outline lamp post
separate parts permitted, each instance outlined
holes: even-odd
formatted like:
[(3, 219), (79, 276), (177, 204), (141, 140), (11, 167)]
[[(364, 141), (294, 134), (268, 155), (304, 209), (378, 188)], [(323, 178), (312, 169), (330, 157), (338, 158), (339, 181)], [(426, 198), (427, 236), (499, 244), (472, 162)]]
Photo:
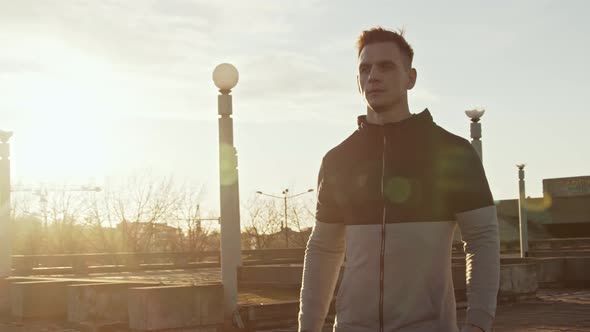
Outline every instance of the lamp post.
[(528, 257), (528, 241), (527, 218), (526, 207), (525, 184), (525, 171), (524, 173), (525, 163), (516, 165), (518, 169), (519, 183), (519, 217), (520, 239), (520, 249), (521, 257)]
[(233, 144), (233, 129), (231, 89), (237, 84), (239, 77), (238, 71), (232, 64), (222, 63), (213, 70), (213, 80), (219, 91), (218, 102), (219, 154), (220, 186), (220, 220), (221, 242), (221, 271), (224, 290), (224, 316), (227, 321), (231, 320), (233, 315), (237, 308), (237, 269), (241, 262), (240, 218), (239, 205), (239, 193), (237, 152)]
[(478, 154), (481, 160), (483, 161), (482, 148), (482, 143), (481, 139), (482, 135), (481, 123), (479, 121), (484, 114), (486, 110), (476, 108), (474, 109), (465, 111), (466, 115), (471, 119), (471, 123), (470, 130), (472, 140), (471, 143), (474, 148)]
[(284, 233), (286, 246), (287, 248), (289, 247), (288, 240), (288, 199), (289, 199), (314, 191), (314, 189), (308, 189), (307, 191), (303, 192), (290, 196), (288, 196), (289, 191), (290, 190), (286, 189), (282, 191), (283, 197), (268, 194), (258, 191), (255, 193), (262, 195), (280, 199), (283, 199), (284, 203), (284, 222), (281, 222), (281, 229)]
[(10, 194), (11, 190), (10, 185), (10, 158), (9, 144), (8, 142), (12, 135), (12, 132), (4, 131), (0, 130), (0, 278), (4, 278), (10, 276), (12, 267), (11, 260), (11, 230), (10, 213), (11, 203)]

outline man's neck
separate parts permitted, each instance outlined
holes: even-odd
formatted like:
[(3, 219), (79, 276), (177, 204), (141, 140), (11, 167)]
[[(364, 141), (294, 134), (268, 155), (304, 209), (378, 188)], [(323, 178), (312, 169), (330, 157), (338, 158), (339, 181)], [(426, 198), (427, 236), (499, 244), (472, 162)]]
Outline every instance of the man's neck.
[(399, 122), (408, 118), (412, 116), (409, 110), (409, 108), (406, 103), (405, 107), (393, 108), (384, 112), (377, 112), (367, 106), (367, 122), (371, 124), (382, 125), (389, 123)]

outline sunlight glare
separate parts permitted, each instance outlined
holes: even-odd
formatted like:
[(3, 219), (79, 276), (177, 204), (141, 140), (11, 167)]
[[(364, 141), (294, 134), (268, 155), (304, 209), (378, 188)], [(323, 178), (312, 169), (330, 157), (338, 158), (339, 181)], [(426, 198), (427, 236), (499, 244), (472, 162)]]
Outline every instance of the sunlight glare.
[(82, 179), (103, 175), (109, 161), (105, 149), (109, 140), (108, 134), (109, 122), (115, 112), (129, 106), (125, 101), (125, 91), (117, 90), (118, 83), (111, 66), (107, 63), (75, 49), (69, 48), (58, 42), (44, 41), (43, 49), (47, 51), (42, 55), (46, 70), (32, 77), (28, 83), (29, 89), (26, 98), (26, 116), (20, 134), (17, 138), (19, 150), (14, 161), (17, 166), (22, 167), (22, 173), (46, 180), (67, 178)]

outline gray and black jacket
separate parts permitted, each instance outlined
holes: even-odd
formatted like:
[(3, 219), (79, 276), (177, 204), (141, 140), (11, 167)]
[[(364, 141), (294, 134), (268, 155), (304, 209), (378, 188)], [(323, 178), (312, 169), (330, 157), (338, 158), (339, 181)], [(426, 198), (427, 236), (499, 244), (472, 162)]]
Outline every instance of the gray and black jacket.
[(368, 124), (365, 117), (358, 117), (358, 130), (324, 156), (319, 176), (316, 223), (306, 248), (299, 318), (299, 331), (320, 331), (325, 319), (343, 261), (346, 256), (341, 283), (336, 298), (336, 319), (334, 330), (339, 332), (398, 331), (408, 332), (423, 331), (458, 332), (451, 264), (452, 239), (456, 225), (460, 227), (466, 255), (466, 272), (468, 304), (466, 321), (490, 332), (495, 313), (499, 279), (499, 245), (497, 216), (489, 186), (479, 157), (468, 141), (444, 130), (433, 122), (430, 112), (426, 110), (403, 121), (380, 126)]

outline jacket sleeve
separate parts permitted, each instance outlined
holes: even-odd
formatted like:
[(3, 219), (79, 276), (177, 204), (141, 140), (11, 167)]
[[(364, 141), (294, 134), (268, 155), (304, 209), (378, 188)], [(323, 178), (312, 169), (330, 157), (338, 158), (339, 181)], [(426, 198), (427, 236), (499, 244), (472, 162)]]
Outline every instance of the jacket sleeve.
[(325, 170), (325, 160), (320, 169), (318, 183), (318, 200), (316, 212), (316, 222), (306, 247), (303, 274), (302, 286), (300, 295), (299, 332), (307, 331), (312, 332), (321, 331), (330, 306), (344, 256), (344, 245), (345, 227), (342, 223), (329, 181), (326, 177)]
[(497, 213), (481, 161), (475, 151), (468, 142), (464, 142), (468, 145), (464, 149), (460, 161), (458, 174), (460, 178), (456, 179), (457, 186), (453, 196), (453, 203), (456, 219), (460, 229), (466, 257), (466, 279), (468, 306), (467, 310), (466, 325), (470, 324), (481, 328), (486, 332), (491, 331), (496, 310), (500, 275), (500, 249)]

